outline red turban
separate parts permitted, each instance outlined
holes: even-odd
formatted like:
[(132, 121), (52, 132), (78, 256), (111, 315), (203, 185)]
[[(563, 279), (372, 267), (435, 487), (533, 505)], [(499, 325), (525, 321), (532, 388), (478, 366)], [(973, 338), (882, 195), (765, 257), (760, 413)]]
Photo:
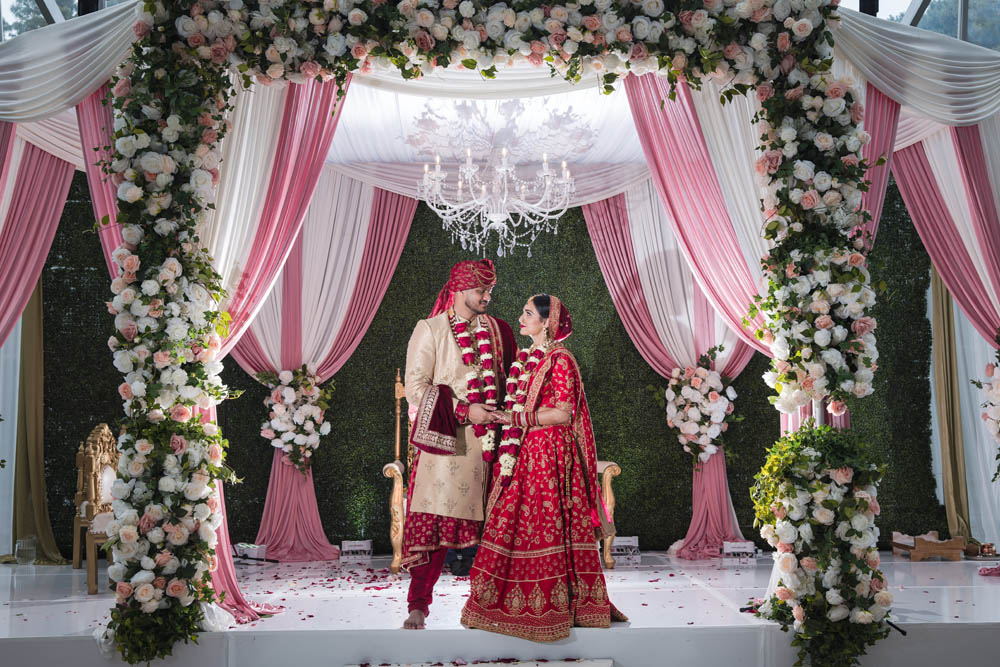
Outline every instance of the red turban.
[(481, 260), (469, 260), (459, 262), (452, 267), (449, 279), (441, 290), (429, 317), (433, 317), (451, 308), (454, 303), (454, 293), (463, 290), (478, 288), (487, 288), (496, 284), (496, 274), (492, 260), (487, 259)]

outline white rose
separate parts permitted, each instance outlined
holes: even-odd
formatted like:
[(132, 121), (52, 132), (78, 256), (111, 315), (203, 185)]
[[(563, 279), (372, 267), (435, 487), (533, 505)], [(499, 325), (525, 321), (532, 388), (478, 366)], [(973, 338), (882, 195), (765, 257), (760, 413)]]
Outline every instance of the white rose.
[(124, 181), (119, 186), (117, 192), (117, 197), (122, 200), (131, 203), (133, 203), (139, 200), (143, 197), (143, 189), (137, 186), (132, 181)]
[(347, 19), (350, 24), (356, 26), (362, 25), (368, 18), (367, 14), (362, 10), (358, 8), (353, 8), (348, 14)]
[(846, 105), (846, 100), (843, 98), (827, 98), (823, 103), (822, 110), (824, 114), (829, 117), (835, 117), (844, 112)]
[(820, 329), (815, 332), (813, 338), (815, 343), (821, 347), (825, 347), (830, 344), (832, 335), (830, 329)]
[(827, 591), (826, 596), (825, 595), (827, 601), (831, 606), (835, 606), (843, 604), (844, 600), (840, 593), (837, 589), (832, 589)]
[(158, 484), (158, 488), (161, 492), (166, 493), (172, 493), (176, 491), (176, 485), (175, 480), (171, 477), (165, 477), (160, 477)]
[(108, 567), (108, 575), (111, 580), (116, 582), (120, 582), (124, 579), (126, 571), (125, 564), (117, 562)]
[(146, 535), (147, 540), (152, 543), (157, 545), (162, 544), (165, 538), (164, 531), (159, 527), (155, 527), (149, 531)]
[(781, 542), (790, 544), (795, 542), (798, 537), (798, 532), (794, 524), (788, 521), (783, 520), (779, 520), (776, 524), (775, 528), (776, 534)]
[(141, 603), (147, 603), (153, 599), (155, 588), (151, 583), (143, 583), (134, 590), (134, 596), (136, 600)]
[(843, 620), (849, 616), (849, 610), (847, 606), (841, 604), (833, 607), (827, 612), (827, 617), (830, 621), (837, 622)]
[(883, 590), (875, 594), (874, 599), (875, 603), (880, 606), (887, 608), (891, 606), (893, 601), (893, 596), (889, 591)]
[(866, 515), (862, 513), (856, 513), (850, 520), (851, 525), (855, 530), (862, 531), (866, 530), (871, 524), (871, 523)]
[(835, 515), (833, 511), (823, 506), (813, 509), (812, 515), (818, 522), (824, 525), (832, 525), (835, 519)]
[(831, 187), (833, 179), (829, 173), (821, 171), (815, 175), (813, 184), (816, 189), (821, 192), (825, 192)]
[(202, 169), (196, 169), (192, 170), (189, 182), (192, 188), (198, 192), (203, 192), (211, 189), (212, 185), (212, 174), (209, 172)]
[(870, 624), (873, 620), (873, 616), (871, 612), (858, 608), (851, 611), (850, 620), (852, 623), (863, 624)]
[(824, 132), (818, 132), (813, 140), (814, 143), (817, 148), (823, 151), (828, 151), (833, 149), (835, 145), (835, 141), (831, 134)]
[(469, 0), (465, 0), (459, 4), (458, 9), (462, 17), (466, 18), (470, 18), (475, 15), (476, 11), (474, 4)]

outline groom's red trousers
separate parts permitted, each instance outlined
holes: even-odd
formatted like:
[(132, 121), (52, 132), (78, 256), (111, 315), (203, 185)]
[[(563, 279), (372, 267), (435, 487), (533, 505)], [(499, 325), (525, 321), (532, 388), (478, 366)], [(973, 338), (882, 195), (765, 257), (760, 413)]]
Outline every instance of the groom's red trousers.
[(409, 572), (411, 579), (408, 596), (408, 613), (417, 610), (422, 611), (426, 617), (429, 613), (429, 607), (431, 603), (433, 594), (433, 588), (442, 571), (447, 553), (447, 548), (440, 548), (428, 554), (430, 558), (429, 562), (410, 568)]

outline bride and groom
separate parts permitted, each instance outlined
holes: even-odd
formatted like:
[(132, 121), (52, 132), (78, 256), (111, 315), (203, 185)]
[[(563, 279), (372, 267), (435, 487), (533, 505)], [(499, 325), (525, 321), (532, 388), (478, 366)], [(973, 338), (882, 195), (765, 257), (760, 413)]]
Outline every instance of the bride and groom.
[(411, 574), (405, 629), (422, 629), (448, 550), (480, 545), (471, 572), (471, 592), (461, 615), (464, 625), (537, 641), (555, 641), (567, 637), (572, 627), (609, 627), (611, 621), (626, 620), (609, 600), (596, 541), (614, 532), (599, 496), (596, 448), (578, 363), (562, 342), (573, 332), (569, 310), (554, 296), (539, 294), (528, 299), (519, 318), (520, 333), (532, 342), (518, 352), (510, 325), (486, 313), (497, 278), (491, 260), (460, 262), (453, 267), (428, 319), (418, 321), (408, 345), (405, 384), (413, 426), (410, 437), (416, 453), (409, 481), (402, 564)]

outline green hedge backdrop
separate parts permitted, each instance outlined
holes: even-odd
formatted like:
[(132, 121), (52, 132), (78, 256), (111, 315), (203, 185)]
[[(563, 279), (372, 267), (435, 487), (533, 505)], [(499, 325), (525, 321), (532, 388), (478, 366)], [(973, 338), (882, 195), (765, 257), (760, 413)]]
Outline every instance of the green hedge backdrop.
[[(638, 536), (643, 549), (664, 549), (685, 534), (691, 513), (691, 461), (667, 432), (664, 417), (646, 386), (663, 384), (630, 342), (604, 284), (580, 209), (572, 209), (560, 221), (558, 234), (539, 236), (528, 259), (524, 252), (496, 260), (499, 278), (490, 312), (512, 323), (529, 295), (544, 291), (561, 297), (573, 314), (575, 332), (567, 343), (579, 360), (594, 421), (599, 457), (618, 462), (624, 471), (615, 483), (619, 534)], [(419, 206), (402, 257), (373, 323), (353, 356), (334, 378), (336, 386), (328, 413), (333, 429), (320, 448), (314, 466), (316, 494), (324, 526), (330, 541), (373, 538), (377, 552), (389, 551), (387, 506), (390, 484), (380, 471), (394, 456), (394, 373), (404, 366), (406, 344), (416, 320), (426, 317), (454, 261), (472, 258), (451, 242), (431, 210)], [(947, 530), (943, 507), (938, 504), (930, 464), (930, 326), (925, 313), (930, 264), (893, 184), (888, 194), (873, 260), (890, 291), (876, 307), (880, 355), (875, 395), (851, 405), (853, 425), (878, 448), (889, 464), (882, 492), (882, 533)], [(70, 551), (75, 476), (73, 455), (77, 446), (96, 422), (116, 420), (122, 414), (115, 388), (120, 381), (105, 344), (112, 322), (101, 304), (108, 296), (108, 277), (93, 226), (84, 176), (78, 173), (43, 276), (46, 371), (46, 455), (49, 501), (55, 533), (65, 555)], [(245, 394), (219, 407), (219, 421), (230, 444), (229, 461), (244, 482), (226, 490), (232, 541), (254, 541), (264, 504), (273, 450), (258, 433), (265, 390), (230, 360), (222, 377)], [(757, 354), (736, 382), (738, 410), (747, 418), (729, 431), (734, 458), (727, 463), (731, 493), (744, 536), (755, 537), (748, 489), (778, 431), (778, 415), (767, 402), (768, 390), (761, 379), (769, 360)]]

